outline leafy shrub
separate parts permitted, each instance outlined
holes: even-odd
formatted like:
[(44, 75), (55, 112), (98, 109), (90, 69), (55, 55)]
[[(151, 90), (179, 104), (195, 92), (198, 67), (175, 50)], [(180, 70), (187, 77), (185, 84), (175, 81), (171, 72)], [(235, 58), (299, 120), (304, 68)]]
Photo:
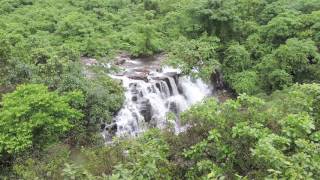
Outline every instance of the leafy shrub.
[(42, 147), (55, 141), (56, 141), (59, 136), (72, 128), (83, 115), (83, 114), (76, 109), (72, 108), (69, 103), (74, 102), (79, 103), (83, 103), (83, 95), (79, 92), (73, 92), (62, 96), (55, 92), (49, 92), (46, 86), (40, 85), (33, 84), (27, 85), (18, 86), (16, 90), (12, 93), (3, 96), (2, 107), (0, 113), (1, 121), (0, 128), (2, 129), (0, 137), (1, 137), (1, 153), (5, 153), (12, 154), (24, 151), (31, 147)]

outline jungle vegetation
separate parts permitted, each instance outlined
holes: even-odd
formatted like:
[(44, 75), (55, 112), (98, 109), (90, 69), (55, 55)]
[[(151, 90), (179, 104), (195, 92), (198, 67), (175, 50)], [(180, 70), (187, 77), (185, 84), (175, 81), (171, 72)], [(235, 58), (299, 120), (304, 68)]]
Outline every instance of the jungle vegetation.
[[(124, 179), (128, 180), (149, 179), (320, 179), (320, 0), (0, 0), (0, 179), (100, 179), (111, 180)], [(104, 63), (110, 63), (119, 52), (128, 52), (132, 57), (151, 56), (158, 53), (167, 53), (166, 63), (181, 69), (183, 73), (210, 81), (216, 72), (223, 74), (226, 88), (236, 97), (220, 103), (214, 98), (208, 98), (181, 114), (182, 122), (193, 126), (177, 136), (170, 128), (164, 131), (152, 129), (137, 138), (115, 139), (113, 145), (105, 146), (99, 132), (100, 122), (110, 122), (114, 114), (121, 108), (124, 98), (122, 85), (110, 78), (105, 70), (96, 70), (95, 78), (86, 78), (80, 57), (93, 57)]]

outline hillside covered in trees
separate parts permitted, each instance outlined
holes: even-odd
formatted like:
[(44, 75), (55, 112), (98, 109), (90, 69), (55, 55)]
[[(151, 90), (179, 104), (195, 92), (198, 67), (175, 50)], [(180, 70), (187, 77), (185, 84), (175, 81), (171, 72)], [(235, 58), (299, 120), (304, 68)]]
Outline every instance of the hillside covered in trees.
[[(0, 0), (0, 179), (80, 179), (104, 180), (180, 179), (320, 179), (320, 0)], [(190, 127), (178, 135), (170, 128), (162, 130), (151, 129), (137, 137), (125, 138), (115, 137), (112, 143), (106, 145), (100, 133), (100, 124), (110, 122), (123, 105), (125, 98), (125, 90), (119, 82), (108, 76), (110, 69), (90, 67), (90, 72), (94, 72), (94, 78), (87, 78), (81, 58), (90, 57), (103, 64), (114, 64), (113, 59), (124, 51), (132, 57), (149, 57), (161, 53), (166, 54), (165, 64), (180, 69), (183, 74), (214, 84), (217, 77), (224, 82), (220, 87), (235, 96), (221, 103), (215, 97), (207, 98), (180, 114), (180, 121)]]

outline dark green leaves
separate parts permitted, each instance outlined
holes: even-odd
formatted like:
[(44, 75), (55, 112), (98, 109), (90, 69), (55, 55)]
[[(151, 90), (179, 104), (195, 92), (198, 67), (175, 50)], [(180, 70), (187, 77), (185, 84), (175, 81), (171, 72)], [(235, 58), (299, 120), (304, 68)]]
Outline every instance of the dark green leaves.
[(0, 110), (0, 125), (1, 131), (0, 136), (1, 142), (0, 140), (1, 153), (7, 153), (11, 154), (21, 152), (31, 147), (42, 147), (55, 141), (59, 136), (67, 131), (75, 125), (76, 120), (80, 119), (82, 115), (79, 111), (73, 108), (69, 104), (71, 101), (83, 103), (83, 96), (79, 91), (68, 95), (62, 96), (55, 92), (48, 92), (47, 87), (40, 85), (32, 84), (34, 85), (26, 85), (18, 86), (15, 92), (8, 94), (3, 97), (2, 107)]

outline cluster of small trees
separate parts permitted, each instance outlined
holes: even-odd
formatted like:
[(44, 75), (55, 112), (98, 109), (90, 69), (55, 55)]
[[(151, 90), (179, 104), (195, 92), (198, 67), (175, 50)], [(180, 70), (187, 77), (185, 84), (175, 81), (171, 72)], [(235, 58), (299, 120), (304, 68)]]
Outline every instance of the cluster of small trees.
[[(296, 82), (319, 82), (319, 62), (320, 58), (319, 49), (320, 42), (318, 25), (319, 17), (319, 9), (320, 3), (316, 1), (295, 1), (291, 2), (283, 0), (275, 1), (260, 0), (254, 1), (245, 0), (239, 1), (229, 0), (225, 1), (221, 0), (215, 0), (211, 1), (204, 0), (200, 1), (193, 1), (186, 8), (182, 10), (181, 16), (189, 18), (187, 26), (192, 27), (192, 30), (185, 27), (181, 33), (189, 40), (181, 40), (172, 44), (173, 47), (171, 52), (172, 56), (170, 63), (175, 65), (175, 61), (179, 61), (184, 62), (182, 67), (186, 66), (187, 71), (196, 67), (198, 70), (199, 75), (211, 75), (212, 71), (222, 71), (225, 76), (226, 81), (237, 94), (242, 93), (253, 94), (262, 93), (269, 93), (290, 86)], [(210, 38), (217, 38), (216, 43), (211, 43), (199, 45), (192, 49), (186, 49), (182, 51), (178, 47), (187, 47), (194, 43), (200, 43)], [(210, 59), (210, 69), (211, 73), (204, 73), (208, 67), (207, 59)], [(191, 54), (193, 61), (186, 60), (186, 54)], [(197, 53), (204, 53), (211, 57), (201, 56), (197, 57)], [(210, 53), (206, 52), (211, 49)]]
[[(263, 178), (278, 179), (286, 178), (291, 179), (316, 179), (319, 175), (319, 118), (319, 105), (320, 86), (317, 84), (307, 84), (303, 85), (295, 85), (283, 91), (272, 94), (270, 99), (265, 99), (244, 95), (239, 96), (236, 100), (229, 100), (222, 104), (218, 104), (215, 99), (210, 99), (198, 105), (193, 107), (188, 111), (182, 114), (183, 120), (196, 126), (208, 128), (206, 137), (188, 149), (183, 154), (187, 160), (191, 162), (192, 166), (187, 168), (191, 169), (190, 175), (194, 178), (203, 176), (208, 177), (214, 175), (215, 178), (224, 177), (230, 178), (257, 179)], [(203, 164), (209, 164), (209, 168), (203, 169)]]

